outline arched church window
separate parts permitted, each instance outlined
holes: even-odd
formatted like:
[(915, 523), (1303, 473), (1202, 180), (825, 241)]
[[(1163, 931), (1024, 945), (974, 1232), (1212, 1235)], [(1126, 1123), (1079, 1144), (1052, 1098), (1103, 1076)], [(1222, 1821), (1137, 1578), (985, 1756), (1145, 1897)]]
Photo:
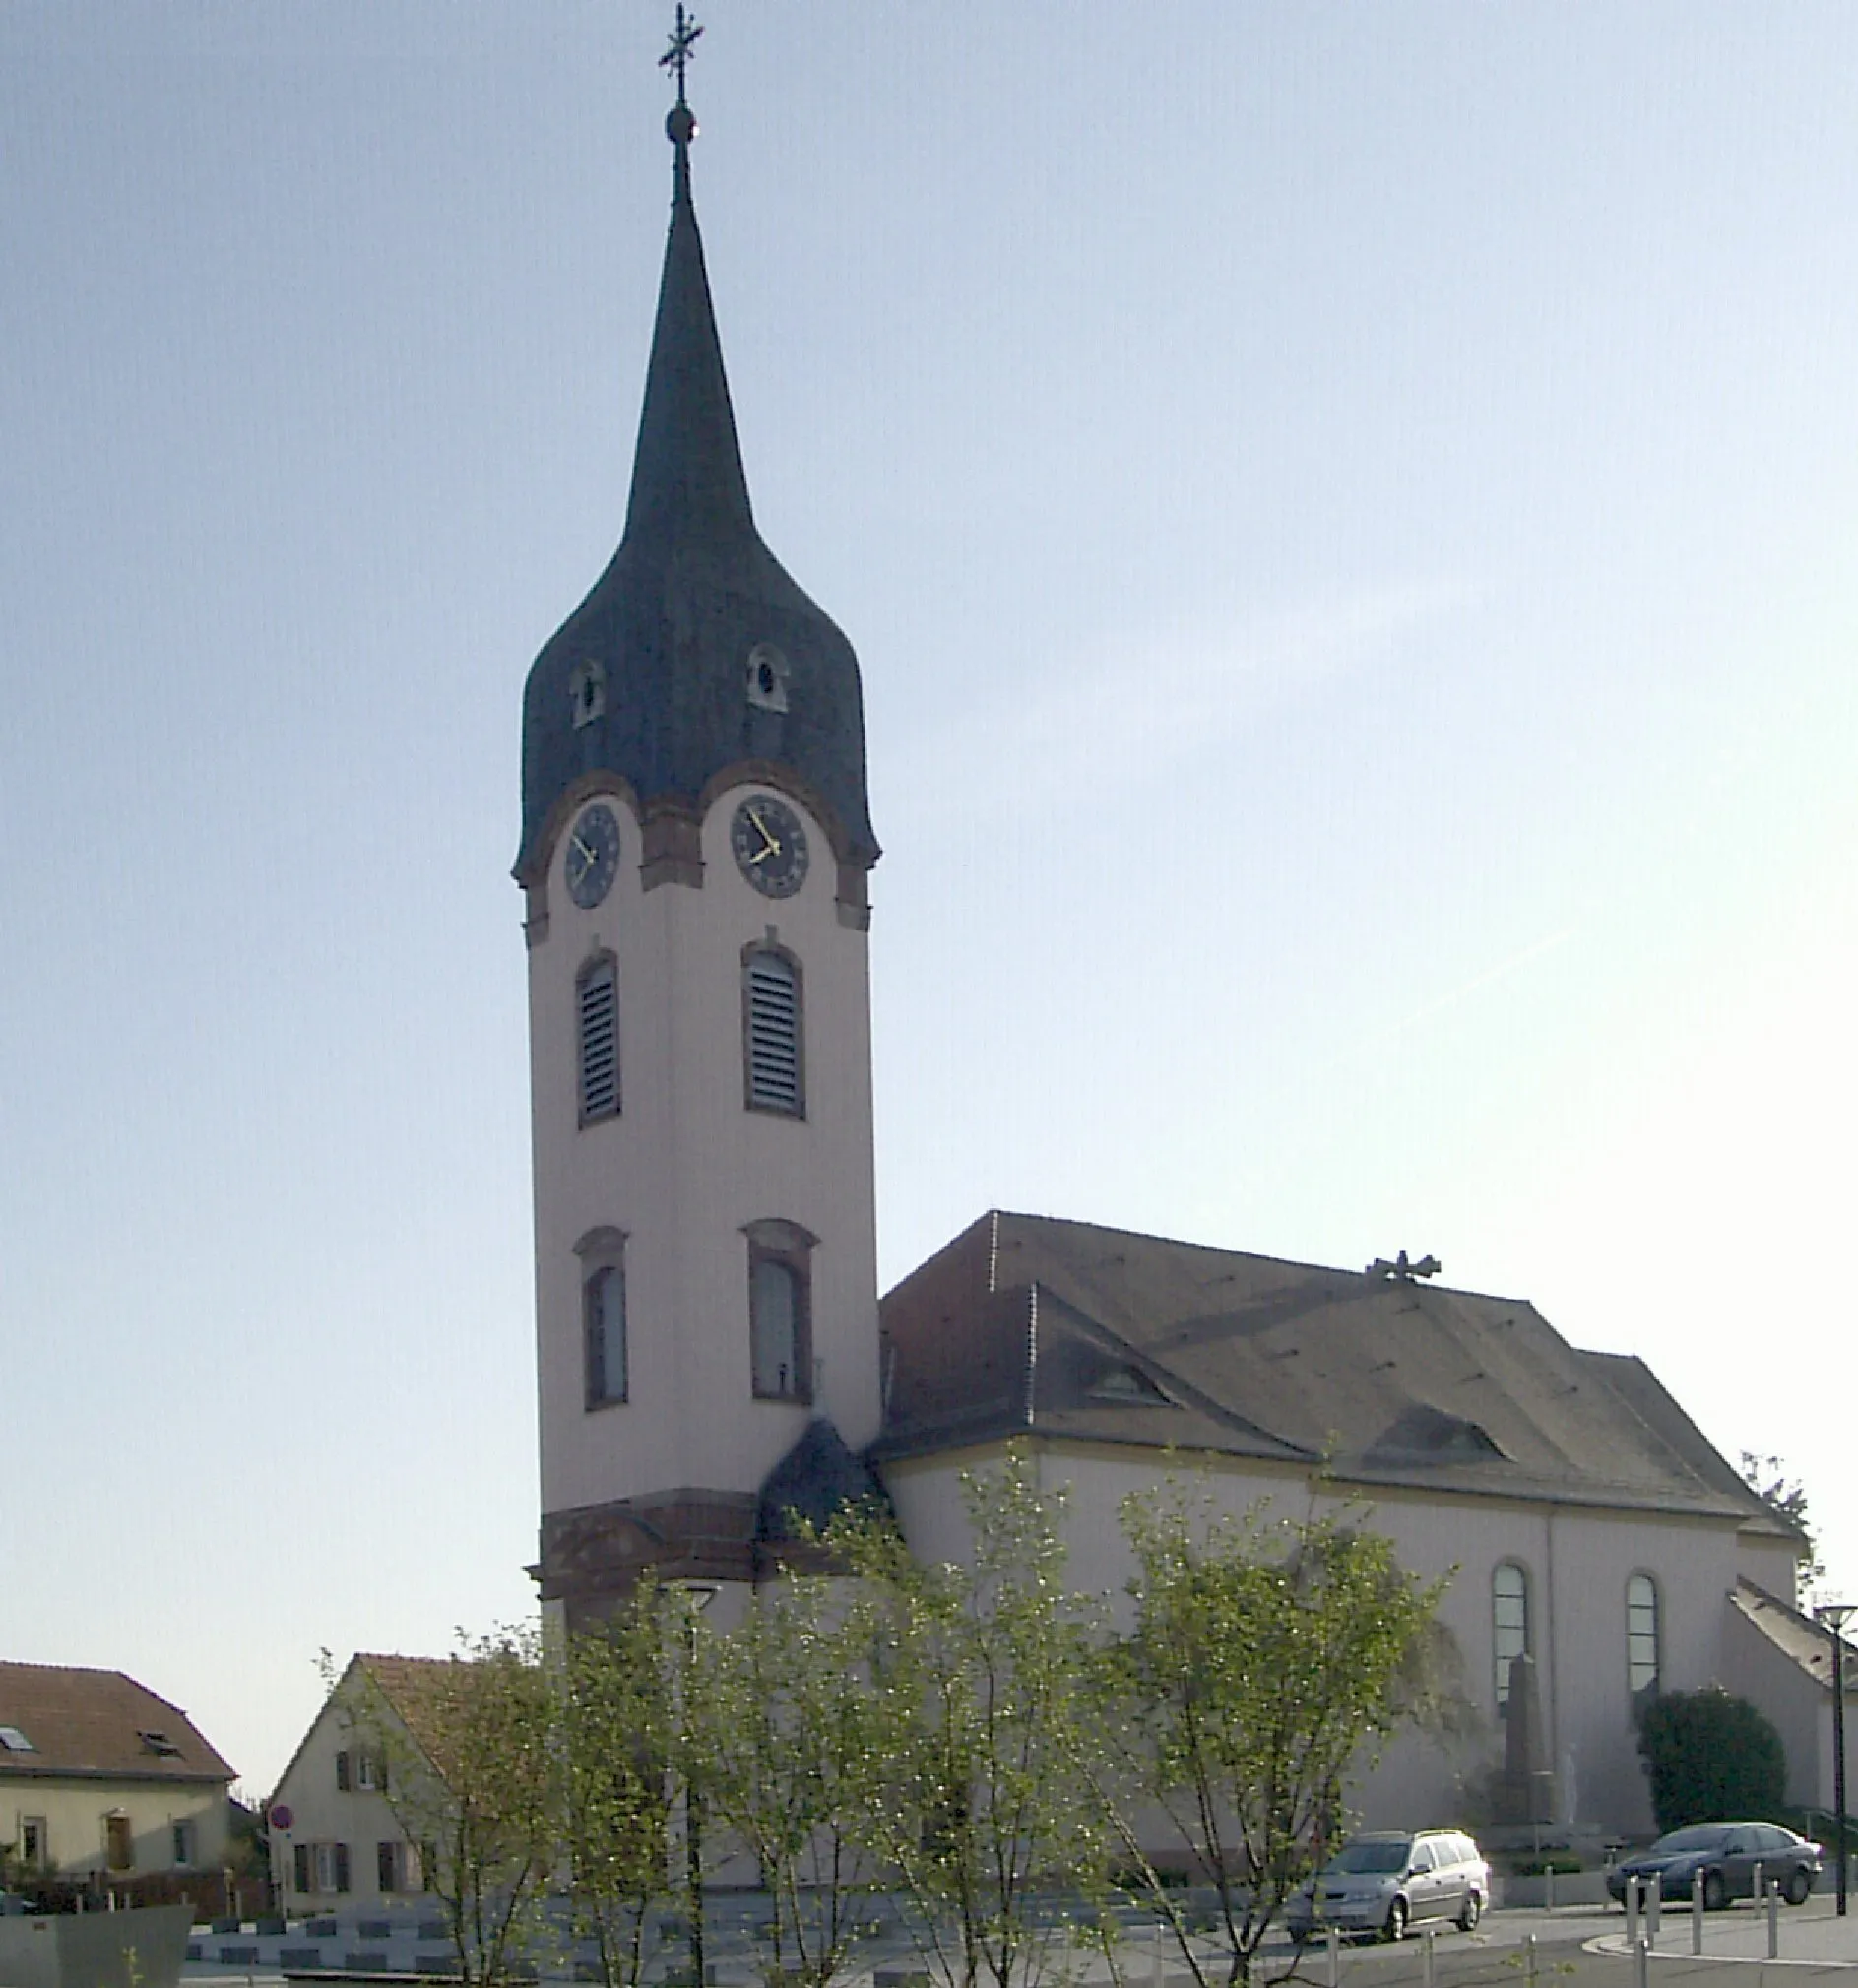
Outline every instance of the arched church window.
[(576, 1248), (582, 1261), (582, 1329), (585, 1405), (589, 1410), (628, 1399), (628, 1375), (623, 1233), (604, 1228), (591, 1232)]
[(579, 1113), (582, 1124), (616, 1114), (620, 1105), (616, 962), (610, 953), (601, 953), (584, 965), (576, 983), (578, 1045)]
[(1650, 1576), (1641, 1573), (1633, 1575), (1627, 1583), (1627, 1647), (1629, 1671), (1629, 1690), (1634, 1697), (1658, 1684), (1660, 1669), (1660, 1637), (1659, 1599), (1656, 1585)]
[(1512, 1663), (1529, 1650), (1528, 1588), (1526, 1571), (1520, 1565), (1508, 1561), (1499, 1564), (1493, 1575), (1493, 1617), (1496, 1699), (1500, 1710), (1506, 1705), (1509, 1694), (1509, 1676)]
[(807, 1402), (813, 1397), (810, 1320), (810, 1254), (813, 1239), (796, 1225), (781, 1221), (762, 1221), (748, 1225), (748, 1288), (752, 1391), (756, 1397)]
[(743, 960), (743, 1018), (745, 1101), (748, 1108), (804, 1117), (803, 1019), (802, 984), (799, 962), (784, 949), (765, 943), (747, 948)]

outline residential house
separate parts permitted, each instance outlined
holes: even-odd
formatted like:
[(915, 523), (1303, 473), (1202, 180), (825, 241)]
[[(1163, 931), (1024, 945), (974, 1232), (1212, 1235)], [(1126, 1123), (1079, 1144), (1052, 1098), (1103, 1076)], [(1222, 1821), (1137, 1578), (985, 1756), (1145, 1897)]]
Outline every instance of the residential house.
[(421, 1892), (428, 1859), (407, 1832), (393, 1800), (395, 1781), (424, 1758), (419, 1740), (422, 1700), (448, 1660), (357, 1653), (347, 1666), (282, 1775), (268, 1807), (275, 1893), (289, 1911), (311, 1911), (324, 1906), (381, 1906)]
[(99, 1887), (150, 1890), (149, 1879), (220, 1873), (228, 1841), (228, 1791), (235, 1773), (181, 1710), (121, 1672), (0, 1661), (0, 1835), (22, 1865), (48, 1878), (80, 1879)]

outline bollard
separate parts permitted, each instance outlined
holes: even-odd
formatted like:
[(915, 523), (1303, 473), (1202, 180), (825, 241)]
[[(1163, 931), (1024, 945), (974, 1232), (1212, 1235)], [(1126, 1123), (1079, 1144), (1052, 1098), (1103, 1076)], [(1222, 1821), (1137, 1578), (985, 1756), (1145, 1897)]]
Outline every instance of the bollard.
[(1555, 1907), (1555, 1885), (1556, 1873), (1554, 1864), (1552, 1860), (1545, 1866), (1545, 1908), (1552, 1912)]
[(1702, 1954), (1703, 1905), (1704, 1873), (1699, 1869), (1693, 1876), (1691, 1899), (1692, 1941), (1691, 1951), (1695, 1956)]
[(1626, 1882), (1624, 1899), (1627, 1922), (1627, 1939), (1630, 1948), (1635, 1949), (1639, 1938), (1639, 1896), (1640, 1879), (1635, 1875), (1628, 1875)]
[(1767, 1915), (1767, 1958), (1773, 1960), (1779, 1957), (1779, 1881), (1770, 1881), (1767, 1888), (1766, 1901)]
[(1436, 1929), (1428, 1925), (1422, 1935), (1423, 1988), (1436, 1988), (1436, 1957), (1435, 1953)]
[(1763, 1863), (1759, 1860), (1755, 1863), (1753, 1871), (1752, 1899), (1759, 1911), (1760, 1903), (1766, 1895)]
[(1660, 1873), (1648, 1879), (1645, 1905), (1645, 1935), (1648, 1946), (1654, 1948), (1659, 1935), (1662, 1894), (1662, 1877)]
[(1152, 1988), (1163, 1988), (1163, 1964), (1162, 1932), (1160, 1921), (1154, 1923), (1151, 1961), (1151, 1978)]
[(1648, 1950), (1642, 1938), (1634, 1944), (1634, 1988), (1648, 1988)]
[(1527, 1988), (1536, 1988), (1537, 1978), (1537, 1935), (1532, 1931), (1525, 1936), (1525, 1977)]
[(1339, 1960), (1339, 1932), (1334, 1926), (1330, 1926), (1326, 1935), (1327, 1988), (1339, 1988), (1340, 1975)]

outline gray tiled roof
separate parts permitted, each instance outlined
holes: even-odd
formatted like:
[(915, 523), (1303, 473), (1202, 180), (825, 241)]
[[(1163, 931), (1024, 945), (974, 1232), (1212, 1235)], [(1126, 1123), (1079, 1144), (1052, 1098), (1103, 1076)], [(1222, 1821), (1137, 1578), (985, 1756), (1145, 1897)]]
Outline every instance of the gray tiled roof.
[[(1829, 1691), (1831, 1683), (1831, 1644), (1826, 1631), (1809, 1616), (1742, 1575), (1729, 1598), (1732, 1606), (1792, 1662)], [(1858, 1690), (1858, 1646), (1848, 1636), (1843, 1639), (1844, 1696), (1848, 1699)]]
[(1771, 1529), (1775, 1521), (1639, 1361), (1575, 1350), (1527, 1302), (1283, 1260), (1051, 1218), (1004, 1213), (985, 1217), (886, 1295), (881, 1312), (894, 1372), (879, 1459), (931, 1452), (1016, 1433), (1204, 1450), (1330, 1468), (1345, 1482), (1693, 1512)]

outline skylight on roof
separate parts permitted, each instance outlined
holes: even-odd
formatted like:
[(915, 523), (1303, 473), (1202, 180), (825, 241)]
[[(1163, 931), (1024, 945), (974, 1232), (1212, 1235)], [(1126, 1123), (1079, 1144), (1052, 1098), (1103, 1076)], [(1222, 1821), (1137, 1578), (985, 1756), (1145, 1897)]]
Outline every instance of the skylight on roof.
[(10, 1725), (0, 1725), (0, 1746), (11, 1752), (28, 1752), (36, 1751), (35, 1747), (18, 1727)]
[(162, 1731), (139, 1730), (138, 1736), (150, 1752), (161, 1757), (180, 1758), (182, 1750)]

